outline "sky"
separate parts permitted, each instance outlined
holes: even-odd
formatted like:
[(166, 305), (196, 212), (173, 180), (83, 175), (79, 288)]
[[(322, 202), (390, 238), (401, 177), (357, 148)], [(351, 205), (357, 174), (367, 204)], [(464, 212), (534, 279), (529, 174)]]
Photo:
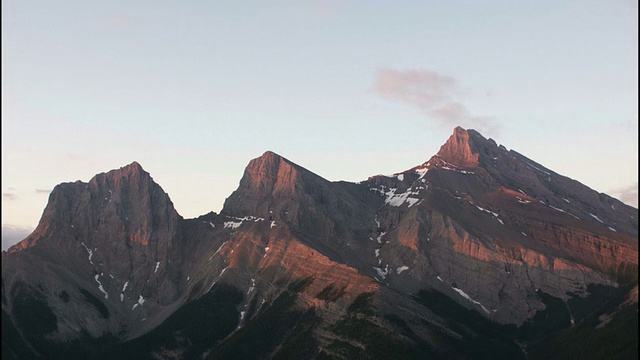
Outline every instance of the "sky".
[(429, 160), (457, 127), (471, 128), (557, 172), (638, 207), (638, 6), (631, 0), (529, 1), (253, 1), (82, 1), (2, 0), (2, 250), (24, 237), (37, 225), (51, 190), (60, 182), (89, 181), (93, 176), (137, 161), (170, 196), (178, 212), (187, 219), (220, 209), (238, 183), (248, 162), (269, 149), (330, 180), (361, 181), (372, 175), (397, 173)]

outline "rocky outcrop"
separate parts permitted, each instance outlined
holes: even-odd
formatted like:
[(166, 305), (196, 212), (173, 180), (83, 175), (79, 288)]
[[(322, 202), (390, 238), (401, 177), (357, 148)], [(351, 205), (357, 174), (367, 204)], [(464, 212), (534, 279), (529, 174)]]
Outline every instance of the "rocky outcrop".
[(480, 153), (479, 144), (477, 145), (476, 132), (470, 132), (465, 130), (460, 127), (456, 127), (452, 136), (441, 147), (437, 155), (452, 164), (459, 167), (473, 167), (478, 166)]

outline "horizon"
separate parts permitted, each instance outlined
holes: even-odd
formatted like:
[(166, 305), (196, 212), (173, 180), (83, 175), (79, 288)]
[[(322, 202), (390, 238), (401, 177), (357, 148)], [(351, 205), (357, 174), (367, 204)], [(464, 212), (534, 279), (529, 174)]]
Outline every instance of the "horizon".
[[(32, 232), (36, 228), (9, 226), (2, 225), (2, 250), (4, 251), (13, 245), (22, 240)], [(81, 180), (75, 180), (86, 183), (90, 181), (90, 179), (99, 174), (105, 173), (137, 164), (138, 165), (153, 178), (153, 174), (145, 169), (145, 167), (136, 160), (134, 160), (129, 163), (120, 167), (107, 170), (97, 173), (89, 179), (85, 181)], [(313, 169), (310, 169), (306, 166), (276, 152), (267, 149), (263, 154), (252, 159), (256, 159), (261, 157), (268, 153), (272, 153), (289, 161), (319, 176)], [(176, 208), (177, 213), (187, 219), (191, 219), (196, 218), (211, 212), (218, 213), (222, 210), (222, 204), (219, 209), (212, 210), (199, 214), (191, 216), (183, 216), (177, 207)], [(415, 166), (419, 166), (421, 164), (416, 164), (408, 168), (391, 173), (381, 174), (383, 173), (371, 174), (370, 177), (375, 176), (382, 176), (391, 177), (399, 173), (406, 171)], [(547, 167), (546, 165), (538, 163), (537, 161), (526, 156), (526, 154), (521, 154), (545, 168), (554, 172), (561, 176), (565, 176), (565, 175)], [(620, 199), (617, 199), (627, 205), (637, 209), (637, 197), (632, 199), (636, 204), (630, 204)], [(168, 192), (163, 188), (161, 183), (154, 180), (166, 193), (171, 200), (171, 193)], [(330, 181), (345, 181), (355, 183), (360, 181), (351, 181), (340, 179), (332, 180), (326, 179)], [(497, 146), (505, 146), (510, 151), (518, 151), (497, 142)], [(475, 129), (463, 129), (466, 131)], [(73, 181), (67, 181), (63, 183), (68, 183)], [(604, 193), (615, 198), (617, 197)], [(435, 152), (432, 156), (436, 156)], [(495, 140), (489, 137), (488, 139)], [(229, 196), (231, 192), (225, 198)], [(572, 179), (575, 180), (580, 181), (576, 179)]]
[(457, 125), (474, 130), (562, 175), (578, 181), (600, 193), (606, 193), (634, 207), (638, 207), (638, 4), (630, 1), (606, 2), (546, 1), (512, 4), (490, 1), (479, 4), (409, 2), (403, 6), (357, 1), (345, 4), (333, 1), (285, 2), (247, 6), (235, 4), (167, 4), (145, 3), (88, 4), (6, 1), (2, 5), (2, 247), (10, 233), (30, 232), (37, 224), (55, 184), (88, 179), (137, 160), (171, 198), (178, 212), (187, 219), (221, 209), (224, 199), (236, 189), (247, 162), (269, 149), (329, 180), (359, 181), (376, 174), (389, 174), (409, 169), (433, 156)]

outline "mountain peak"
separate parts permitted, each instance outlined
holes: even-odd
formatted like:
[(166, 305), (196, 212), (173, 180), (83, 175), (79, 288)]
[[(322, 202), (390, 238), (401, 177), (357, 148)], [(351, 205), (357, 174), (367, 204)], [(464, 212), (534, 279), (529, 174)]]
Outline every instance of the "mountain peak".
[(463, 167), (474, 167), (478, 166), (479, 152), (474, 139), (477, 137), (483, 138), (480, 134), (474, 130), (466, 130), (459, 126), (454, 129), (453, 133), (449, 138), (441, 147), (437, 155), (442, 158), (455, 165)]
[(281, 158), (281, 156), (272, 151), (268, 150), (264, 152), (258, 159), (262, 159), (273, 158), (273, 159), (277, 158)]
[(266, 151), (263, 155), (250, 161), (245, 171), (249, 175), (254, 183), (268, 184), (272, 185), (279, 181), (286, 180), (280, 178), (287, 174), (287, 177), (295, 176), (295, 169), (297, 166), (288, 160), (271, 151)]
[(129, 164), (124, 166), (123, 169), (131, 169), (137, 171), (144, 171), (142, 167), (138, 162), (134, 160), (133, 162)]
[[(308, 172), (299, 166), (271, 151), (266, 151), (263, 155), (250, 161), (246, 168), (238, 189), (225, 201), (224, 210), (229, 213), (240, 213), (247, 211), (254, 213), (262, 206), (258, 204), (262, 201), (269, 202), (265, 200), (275, 196), (285, 195), (288, 196), (296, 192), (296, 185), (299, 180), (301, 172)], [(249, 203), (253, 204), (248, 209), (244, 209)], [(242, 203), (242, 210), (236, 208)], [(239, 199), (246, 199), (243, 201), (235, 201)]]
[(148, 175), (149, 173), (145, 171), (141, 165), (136, 161), (133, 161), (133, 162), (118, 169), (119, 170), (115, 170), (112, 172), (118, 172), (122, 174), (123, 175), (146, 174)]

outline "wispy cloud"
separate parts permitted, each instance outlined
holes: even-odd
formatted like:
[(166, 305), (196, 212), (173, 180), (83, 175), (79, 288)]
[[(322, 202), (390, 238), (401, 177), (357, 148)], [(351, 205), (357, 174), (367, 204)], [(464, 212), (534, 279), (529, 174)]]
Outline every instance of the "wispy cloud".
[(635, 184), (625, 187), (612, 190), (608, 192), (611, 196), (618, 198), (621, 201), (638, 209), (638, 183), (636, 182)]
[(495, 134), (499, 127), (490, 117), (472, 115), (468, 108), (456, 98), (459, 90), (456, 80), (452, 77), (428, 70), (413, 70), (401, 71), (390, 69), (379, 69), (376, 74), (374, 89), (378, 94), (385, 98), (403, 102), (418, 108), (427, 114), (429, 118), (434, 120), (440, 125), (450, 128), (460, 125), (465, 127), (474, 128), (484, 133)]
[(35, 189), (35, 193), (38, 194), (48, 194), (52, 191), (48, 189)]
[(15, 200), (17, 197), (17, 195), (12, 193), (5, 193), (7, 192), (3, 193), (2, 192), (3, 200)]

